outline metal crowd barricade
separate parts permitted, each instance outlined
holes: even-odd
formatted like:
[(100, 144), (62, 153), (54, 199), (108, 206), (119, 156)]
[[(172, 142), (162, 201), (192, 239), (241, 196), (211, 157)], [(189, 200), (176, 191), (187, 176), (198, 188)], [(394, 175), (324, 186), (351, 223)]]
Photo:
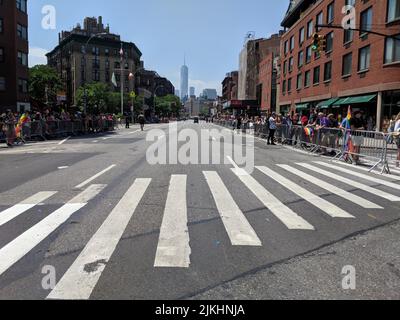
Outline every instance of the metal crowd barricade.
[(390, 171), (390, 167), (392, 167), (398, 169), (400, 168), (400, 134), (398, 133), (390, 133), (386, 135), (387, 147), (385, 153), (385, 157), (387, 161)]

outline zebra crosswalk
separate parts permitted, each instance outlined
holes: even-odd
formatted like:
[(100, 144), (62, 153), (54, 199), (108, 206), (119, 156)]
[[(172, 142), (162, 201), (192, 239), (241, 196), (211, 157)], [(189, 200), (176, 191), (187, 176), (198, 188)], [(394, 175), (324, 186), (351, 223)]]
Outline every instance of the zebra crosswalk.
[[(236, 167), (224, 172), (240, 183), (240, 187), (248, 191), (264, 207), (259, 211), (274, 222), (281, 224), (283, 232), (294, 233), (298, 232), (305, 236), (318, 231), (318, 220), (313, 220), (307, 212), (302, 212), (302, 207), (292, 205), (277, 195), (276, 185), (319, 213), (325, 223), (333, 223), (338, 220), (356, 221), (362, 217), (367, 219), (367, 213), (385, 215), (385, 207), (396, 205), (400, 200), (398, 180), (385, 176), (380, 177), (372, 174), (362, 173), (358, 170), (319, 161), (305, 163), (277, 164), (273, 166), (257, 166), (255, 172), (250, 174)], [(122, 239), (128, 225), (140, 211), (143, 199), (154, 182), (154, 178), (136, 178), (93, 235), (47, 297), (49, 299), (89, 299)], [(188, 174), (172, 174), (170, 178), (166, 194), (166, 199), (154, 253), (149, 251), (152, 258), (154, 270), (163, 269), (190, 269), (195, 260), (191, 257), (197, 254), (191, 244), (190, 209), (188, 205)], [(202, 171), (203, 179), (213, 202), (224, 232), (232, 247), (240, 247), (245, 250), (270, 248), (270, 244), (260, 230), (265, 229), (268, 233), (268, 223), (262, 226), (255, 224), (241, 204), (232, 185), (226, 183), (227, 178), (218, 171)], [(96, 178), (80, 186), (79, 194), (8, 243), (0, 249), (0, 277), (79, 211), (103, 192), (107, 186), (103, 184), (91, 184)], [(0, 212), (0, 229), (24, 214), (29, 214), (30, 210), (36, 206), (41, 205), (57, 194), (57, 191), (41, 191)], [(330, 195), (337, 197), (344, 201), (333, 201), (312, 191), (317, 188), (322, 189)], [(358, 215), (349, 210), (349, 206), (362, 208), (366, 214)], [(270, 184), (262, 183), (266, 178)]]

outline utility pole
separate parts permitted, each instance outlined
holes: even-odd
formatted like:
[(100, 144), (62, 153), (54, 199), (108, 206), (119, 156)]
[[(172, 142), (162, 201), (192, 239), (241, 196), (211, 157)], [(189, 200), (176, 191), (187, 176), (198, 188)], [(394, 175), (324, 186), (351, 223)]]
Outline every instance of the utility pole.
[(123, 45), (121, 41), (121, 48), (120, 52), (121, 58), (121, 66), (120, 64), (121, 73), (120, 78), (121, 76), (121, 110), (122, 118), (124, 115), (124, 100), (123, 96), (124, 92), (124, 88), (123, 83), (124, 85), (123, 62), (123, 56), (124, 54), (123, 49)]

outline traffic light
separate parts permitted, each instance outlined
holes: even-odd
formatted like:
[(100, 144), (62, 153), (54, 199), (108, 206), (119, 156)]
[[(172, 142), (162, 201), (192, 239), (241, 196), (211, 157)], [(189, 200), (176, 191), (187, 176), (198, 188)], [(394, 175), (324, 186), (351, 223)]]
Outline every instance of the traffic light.
[(314, 52), (319, 51), (320, 47), (320, 38), (318, 37), (320, 37), (316, 32), (313, 36), (313, 42), (312, 49)]
[(313, 36), (313, 41), (312, 50), (315, 52), (325, 52), (327, 48), (326, 36), (320, 35), (316, 33)]

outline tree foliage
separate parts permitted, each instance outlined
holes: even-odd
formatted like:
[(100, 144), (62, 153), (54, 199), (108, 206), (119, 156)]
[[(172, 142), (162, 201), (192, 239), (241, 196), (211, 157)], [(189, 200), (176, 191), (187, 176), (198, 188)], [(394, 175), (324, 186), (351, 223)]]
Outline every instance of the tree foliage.
[(29, 69), (29, 93), (32, 98), (44, 104), (47, 102), (51, 103), (55, 103), (57, 100), (57, 94), (62, 88), (62, 83), (61, 79), (56, 70), (46, 65), (37, 65)]
[(177, 96), (173, 95), (166, 95), (168, 96), (160, 97), (156, 97), (155, 102), (155, 111), (158, 116), (166, 117), (173, 116), (179, 117), (182, 106), (180, 99)]

